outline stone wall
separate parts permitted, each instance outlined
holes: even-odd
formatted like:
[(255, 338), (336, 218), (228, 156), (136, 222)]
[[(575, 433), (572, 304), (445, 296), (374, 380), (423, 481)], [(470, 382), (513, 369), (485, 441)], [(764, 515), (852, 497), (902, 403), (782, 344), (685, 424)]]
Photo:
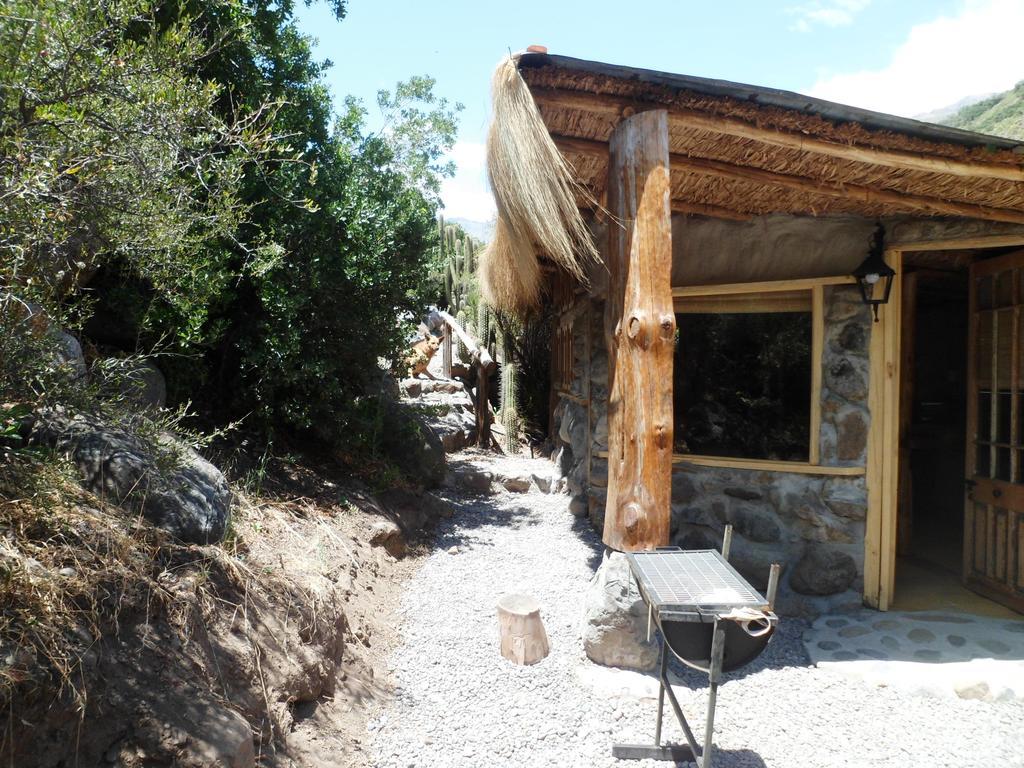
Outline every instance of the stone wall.
[[(726, 523), (735, 527), (731, 561), (750, 580), (763, 589), (771, 563), (780, 562), (784, 568), (780, 591), (780, 611), (807, 613), (861, 605), (867, 492), (864, 476), (833, 476), (802, 473), (713, 468), (680, 463), (674, 468), (672, 498), (672, 543), (687, 548), (719, 548)], [(573, 311), (574, 370), (572, 391), (557, 405), (558, 445), (555, 455), (566, 478), (574, 515), (587, 516), (598, 531), (603, 527), (607, 480), (607, 434), (608, 362), (604, 330), (604, 304), (598, 290), (579, 296)], [(825, 341), (822, 360), (820, 463), (825, 466), (865, 466), (870, 418), (867, 408), (871, 317), (854, 286), (838, 286), (825, 289)], [(860, 229), (850, 228), (859, 238)]]
[[(672, 543), (686, 547), (719, 547), (725, 524), (732, 523), (735, 532), (732, 561), (751, 581), (763, 587), (771, 562), (784, 565), (779, 606), (782, 611), (809, 612), (860, 605), (862, 592), (867, 491), (864, 476), (830, 476), (801, 473), (712, 468), (681, 464), (673, 472)], [(854, 217), (806, 217), (768, 216), (741, 223), (682, 217), (673, 220), (673, 284), (704, 284), (848, 274), (866, 253), (874, 222)], [(588, 517), (599, 531), (603, 525), (607, 483), (607, 388), (608, 367), (603, 310), (608, 274), (595, 267), (587, 293), (580, 293), (572, 309), (574, 356), (573, 384), (556, 408), (557, 442), (555, 457), (572, 497), (572, 513)], [(820, 463), (826, 466), (865, 467), (870, 416), (867, 409), (871, 318), (853, 286), (826, 288), (825, 339), (822, 364)], [(950, 219), (921, 220), (902, 218), (885, 220), (889, 243), (1024, 232), (1024, 227)], [(604, 251), (606, 228), (595, 221), (592, 226), (600, 249)]]

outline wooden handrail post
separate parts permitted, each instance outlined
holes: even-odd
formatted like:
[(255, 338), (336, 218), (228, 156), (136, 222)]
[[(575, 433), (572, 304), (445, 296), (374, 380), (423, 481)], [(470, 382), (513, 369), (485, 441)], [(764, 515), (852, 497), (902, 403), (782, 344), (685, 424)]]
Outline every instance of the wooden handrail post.
[(477, 398), (475, 412), (477, 427), (477, 445), (482, 448), (487, 448), (490, 443), (490, 413), (488, 389), (489, 385), (489, 373), (485, 370), (483, 365), (477, 365)]
[(451, 331), (446, 321), (442, 326), (443, 331), (442, 342), (442, 355), (443, 375), (450, 379), (452, 375), (452, 344)]
[(474, 362), (478, 361), (488, 374), (492, 373), (496, 368), (496, 364), (483, 344), (463, 329), (459, 323), (448, 313), (444, 311), (439, 311), (439, 315), (451, 329), (459, 337), (470, 352)]

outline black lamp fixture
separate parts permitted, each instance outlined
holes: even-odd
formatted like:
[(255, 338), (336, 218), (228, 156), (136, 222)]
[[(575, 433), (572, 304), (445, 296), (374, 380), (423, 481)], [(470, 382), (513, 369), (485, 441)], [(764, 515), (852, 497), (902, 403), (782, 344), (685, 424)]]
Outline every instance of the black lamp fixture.
[(868, 256), (853, 273), (857, 281), (864, 303), (872, 308), (875, 322), (878, 322), (878, 307), (888, 302), (895, 272), (884, 260), (884, 238), (885, 234), (883, 225), (878, 223), (872, 236), (872, 240)]

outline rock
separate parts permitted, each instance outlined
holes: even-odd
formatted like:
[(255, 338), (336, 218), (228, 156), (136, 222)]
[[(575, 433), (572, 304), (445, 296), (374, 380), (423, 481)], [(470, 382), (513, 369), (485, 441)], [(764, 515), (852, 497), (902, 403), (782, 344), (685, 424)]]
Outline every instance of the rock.
[(409, 406), (397, 401), (389, 401), (385, 404), (382, 437), (382, 448), (387, 455), (402, 471), (407, 477), (420, 483), (426, 487), (435, 487), (444, 480), (446, 468), (445, 448), (441, 440), (424, 417)]
[(836, 418), (837, 436), (837, 458), (842, 461), (859, 461), (863, 460), (866, 450), (868, 434), (868, 426), (866, 414), (859, 408), (849, 407), (843, 409)]
[(767, 505), (756, 505), (749, 503), (735, 503), (730, 505), (727, 515), (728, 522), (732, 524), (737, 532), (754, 542), (767, 543), (779, 541), (781, 537), (781, 528), (774, 514)]
[(690, 524), (704, 525), (710, 527), (722, 527), (711, 511), (698, 504), (671, 504), (671, 520), (673, 530), (678, 530), (680, 526)]
[(529, 491), (531, 487), (531, 479), (528, 477), (518, 476), (502, 477), (501, 484), (507, 491), (515, 493), (524, 493)]
[(829, 595), (841, 593), (851, 585), (857, 574), (857, 566), (852, 557), (844, 552), (821, 546), (809, 545), (801, 558), (794, 568), (790, 580), (790, 586), (796, 592), (807, 595)]
[(151, 362), (147, 360), (133, 361), (131, 365), (121, 368), (118, 384), (121, 392), (128, 402), (132, 403), (141, 409), (162, 409), (166, 404), (166, 380), (161, 371)]
[(415, 380), (419, 385), (419, 389), (422, 394), (446, 394), (450, 395), (459, 394), (468, 396), (465, 385), (460, 381), (453, 379), (435, 379), (431, 380)]
[(489, 472), (477, 469), (471, 466), (463, 466), (455, 469), (452, 473), (456, 485), (465, 489), (479, 493), (490, 493), (492, 489), (493, 474)]
[(674, 504), (688, 504), (697, 498), (697, 490), (693, 481), (689, 475), (681, 471), (673, 471), (671, 477), (671, 502)]
[(601, 450), (606, 450), (608, 443), (608, 427), (607, 414), (603, 411), (594, 424), (592, 438), (596, 446)]
[(591, 660), (603, 665), (646, 671), (653, 669), (658, 659), (658, 647), (656, 641), (646, 639), (646, 609), (631, 575), (627, 559), (623, 553), (613, 552), (606, 556), (590, 583), (585, 599), (583, 630), (584, 651)]
[(586, 495), (577, 495), (572, 498), (569, 504), (569, 510), (574, 517), (581, 517), (587, 515), (588, 511), (588, 500)]
[(702, 526), (681, 526), (673, 543), (685, 550), (719, 549), (721, 544), (720, 540), (716, 537), (713, 531)]
[(571, 495), (584, 495), (586, 484), (586, 469), (584, 461), (580, 461), (570, 472), (565, 478), (567, 489)]
[(825, 503), (834, 514), (840, 517), (852, 520), (865, 520), (867, 509), (866, 504), (836, 500), (826, 500)]
[(449, 503), (429, 492), (417, 492), (401, 488), (391, 488), (377, 494), (377, 499), (391, 514), (405, 537), (430, 527), (440, 518), (452, 517), (453, 512)]
[(409, 398), (415, 398), (419, 397), (422, 391), (422, 380), (409, 378), (400, 382), (400, 388), (403, 395)]
[(52, 334), (55, 343), (54, 354), (55, 362), (62, 368), (67, 371), (71, 379), (76, 380), (86, 377), (87, 373), (87, 368), (81, 344), (76, 337), (62, 330), (57, 330)]
[(837, 449), (838, 437), (836, 428), (834, 424), (828, 421), (822, 421), (820, 428), (819, 443), (820, 457), (823, 462), (833, 462), (838, 458)]
[(398, 524), (389, 520), (382, 520), (374, 523), (370, 537), (370, 545), (382, 547), (395, 558), (401, 558), (406, 554), (407, 546), (402, 530)]
[(184, 541), (205, 544), (220, 541), (226, 531), (232, 499), (230, 488), (221, 472), (191, 449), (165, 434), (152, 443), (83, 415), (69, 417), (61, 410), (55, 409), (37, 413), (29, 435), (32, 443), (51, 447), (69, 454), (78, 470), (83, 486), (94, 493), (141, 514), (152, 523)]
[(190, 739), (189, 756), (196, 760), (197, 764), (215, 766), (219, 768), (250, 768), (255, 765), (255, 755), (252, 730), (243, 715), (223, 707), (220, 711), (210, 712), (201, 725), (201, 729)]
[(574, 465), (573, 452), (569, 446), (562, 446), (554, 453), (553, 460), (559, 477), (564, 478), (570, 473)]
[(730, 550), (730, 555), (729, 559), (734, 568), (757, 589), (763, 592), (767, 587), (771, 565), (777, 563), (782, 567), (782, 572), (786, 570), (789, 558), (787, 545), (783, 542), (767, 543), (757, 543), (738, 537), (734, 537)]
[(954, 688), (955, 693), (959, 698), (985, 701), (991, 701), (992, 697), (989, 685), (984, 681), (975, 681), (971, 682), (960, 682)]
[(828, 358), (825, 365), (823, 385), (849, 402), (862, 402), (867, 398), (868, 382), (868, 364), (866, 358), (840, 357)]
[(761, 493), (750, 488), (735, 486), (729, 486), (722, 489), (724, 494), (733, 498), (745, 501), (751, 501), (760, 500), (764, 497)]
[(863, 323), (856, 320), (854, 320), (843, 325), (836, 338), (836, 343), (840, 350), (856, 354), (863, 355), (867, 355), (867, 345), (868, 337)]
[(541, 492), (547, 494), (552, 492), (554, 483), (554, 479), (551, 476), (534, 473), (532, 476), (532, 481)]

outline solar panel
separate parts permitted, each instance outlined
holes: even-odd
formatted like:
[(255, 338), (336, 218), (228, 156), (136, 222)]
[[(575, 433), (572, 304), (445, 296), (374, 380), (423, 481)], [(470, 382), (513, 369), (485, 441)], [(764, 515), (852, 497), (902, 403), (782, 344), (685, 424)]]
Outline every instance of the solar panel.
[(674, 550), (631, 553), (627, 554), (633, 571), (645, 593), (656, 609), (673, 608), (723, 608), (744, 607), (767, 608), (767, 601), (715, 550)]

